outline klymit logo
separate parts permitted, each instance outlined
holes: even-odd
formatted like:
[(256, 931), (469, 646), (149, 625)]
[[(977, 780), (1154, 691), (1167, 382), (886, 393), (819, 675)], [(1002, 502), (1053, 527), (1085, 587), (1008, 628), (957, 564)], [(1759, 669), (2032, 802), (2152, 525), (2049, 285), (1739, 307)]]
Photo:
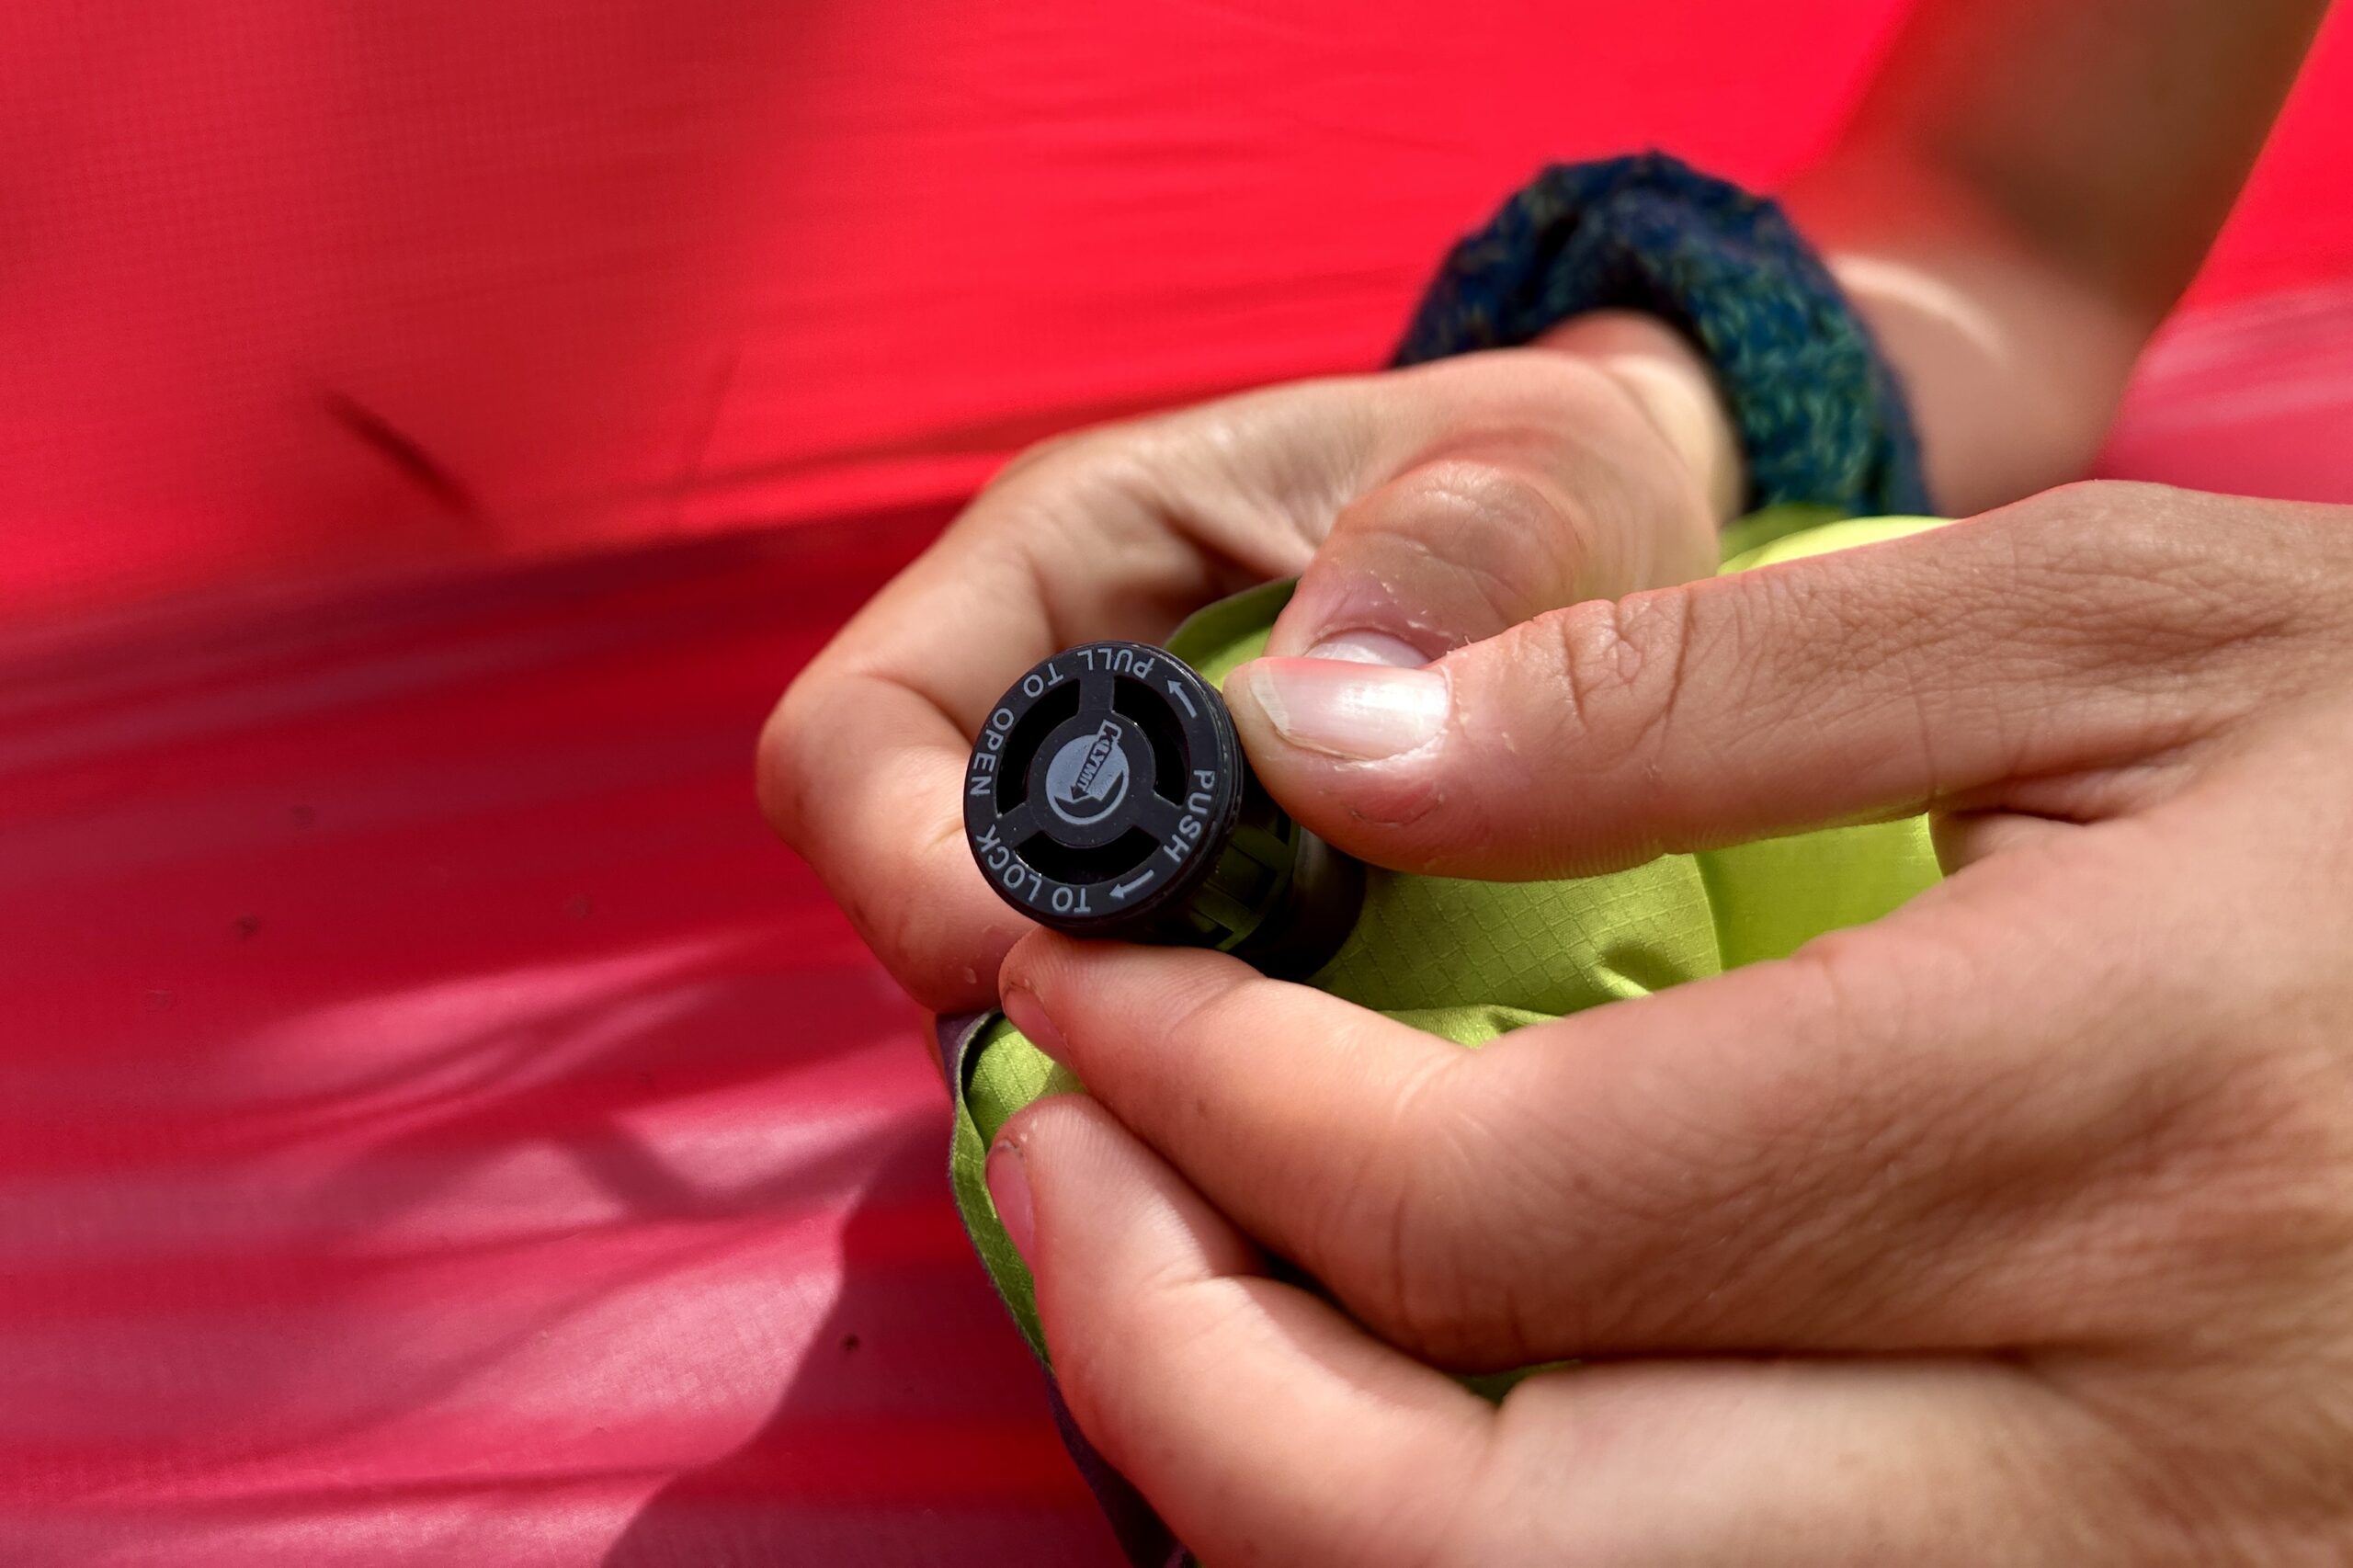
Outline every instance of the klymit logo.
[(1105, 763), (1116, 748), (1119, 737), (1118, 725), (1107, 720), (1099, 729), (1072, 785), (1071, 797), (1074, 801), (1096, 796), (1095, 785)]
[(1083, 824), (1097, 820), (1116, 807), (1124, 797), (1129, 775), (1126, 755), (1120, 744), (1120, 728), (1115, 721), (1105, 720), (1092, 735), (1080, 735), (1064, 744), (1049, 765), (1046, 790), (1049, 806), (1068, 823)]

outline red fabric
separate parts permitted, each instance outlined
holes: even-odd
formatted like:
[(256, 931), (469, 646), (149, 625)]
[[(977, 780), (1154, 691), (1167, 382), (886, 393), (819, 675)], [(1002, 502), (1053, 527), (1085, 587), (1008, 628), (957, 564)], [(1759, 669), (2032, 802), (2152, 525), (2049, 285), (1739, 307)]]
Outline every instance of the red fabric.
[(943, 1097), (919, 1017), (875, 967), (805, 869), (769, 838), (750, 799), (750, 736), (790, 671), (939, 521), (884, 518), (329, 597), (273, 597), (0, 649), (0, 1563), (253, 1568), (393, 1562), (693, 1568), (715, 1562), (1100, 1564), (1112, 1549), (1054, 1435), (1033, 1366), (971, 1256), (946, 1194)]
[[(1089, 0), (883, 0), (776, 6), (733, 0), (562, 0), (378, 8), (262, 0), (28, 2), (0, 8), (0, 613), (52, 613), (203, 585), (694, 532), (958, 495), (1016, 447), (1047, 431), (1267, 380), (1377, 363), (1440, 248), (1541, 160), (1658, 142), (1748, 181), (1772, 181), (1824, 140), (1899, 9), (1888, 0), (1561, 6), (1557, 0), (1290, 0), (1103, 6)], [(2337, 18), (2206, 286), (2212, 298), (2353, 274), (2353, 25)]]
[(2222, 492), (2353, 504), (2353, 450), (2345, 438), (2353, 426), (2353, 276), (2345, 280), (2260, 295), (2179, 312), (2145, 356), (2099, 467), (2104, 473)]

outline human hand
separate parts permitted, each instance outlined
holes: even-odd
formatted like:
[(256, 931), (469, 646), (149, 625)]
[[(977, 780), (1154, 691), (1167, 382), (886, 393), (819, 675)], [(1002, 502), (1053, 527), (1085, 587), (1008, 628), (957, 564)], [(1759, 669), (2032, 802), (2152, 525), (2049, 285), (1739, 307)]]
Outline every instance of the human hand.
[[(1475, 1053), (1217, 956), (1027, 938), (1005, 966), (1007, 1010), (1093, 1093), (1036, 1103), (1002, 1132), (989, 1168), (999, 1210), (1036, 1275), (1046, 1340), (1077, 1422), (1209, 1563), (1806, 1562), (2345, 1562), (2353, 1552), (2353, 511), (2093, 484), (1899, 541), (1542, 617), (1415, 673), (1259, 665), (1234, 702), (1256, 762), (1318, 831), (1374, 859), (1438, 870), (1548, 875), (1860, 816), (1934, 810), (1951, 878), (1881, 922), (1823, 937), (1791, 958), (1511, 1034)], [(1534, 1376), (1494, 1408), (1427, 1366), (1484, 1371), (1568, 1358), (1601, 1363)], [(1262, 1245), (1321, 1280), (1338, 1307), (1268, 1278)], [(1414, 738), (1382, 761), (1333, 755)], [(1344, 745), (1310, 732), (1353, 711)]]
[(1109, 636), (1157, 640), (1200, 605), (1257, 581), (1304, 574), (1269, 643), (1274, 650), (1416, 663), (1574, 599), (1682, 581), (1713, 570), (1716, 528), (1738, 484), (1733, 440), (1699, 361), (1666, 327), (1634, 317), (1595, 316), (1567, 324), (1542, 347), (1474, 355), (1414, 370), (1286, 387), (1055, 441), (1017, 461), (811, 664), (779, 705), (759, 746), (763, 807), (782, 835), (810, 860), (885, 965), (927, 1007), (950, 1012), (992, 1001), (999, 960), (1028, 925), (989, 891), (963, 843), (959, 789), (972, 739), (1006, 684), (1030, 665), (1072, 643)]

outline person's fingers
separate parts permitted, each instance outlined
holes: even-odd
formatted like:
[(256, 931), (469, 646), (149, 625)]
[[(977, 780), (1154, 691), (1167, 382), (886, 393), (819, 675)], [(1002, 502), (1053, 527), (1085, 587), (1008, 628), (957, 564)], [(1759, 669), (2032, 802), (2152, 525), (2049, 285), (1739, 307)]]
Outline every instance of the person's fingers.
[[(2228, 967), (2237, 952), (2205, 927), (2245, 881), (2149, 839), (2153, 829), (2130, 822), (1965, 873), (1882, 921), (1815, 942), (1796, 956), (1514, 1033), (1473, 1053), (1307, 988), (1265, 981), (1230, 959), (1090, 946), (1040, 933), (1015, 948), (1003, 976), (1008, 1008), (1108, 1107), (1264, 1244), (1300, 1264), (1385, 1338), (1450, 1365), (1490, 1369), (1567, 1357), (1699, 1349), (1888, 1352), (2023, 1344), (2041, 1335), (2109, 1336), (2186, 1309), (2180, 1295), (2153, 1287), (2199, 1220), (2231, 1232), (2273, 1206), (2225, 1161), (2215, 1131), (2280, 1089), (2260, 1072), (2222, 1079), (2208, 1051), (2216, 1003), (2183, 952)], [(2075, 934), (2094, 924), (2130, 936), (2090, 964)], [(2200, 876), (2206, 903), (2153, 898), (2153, 881)]]
[(959, 784), (967, 754), (990, 706), (1022, 669), (1074, 642), (1108, 636), (1158, 639), (1199, 604), (1252, 583), (1298, 571), (1344, 501), (1379, 480), (1419, 441), (1418, 426), (1368, 381), (1294, 387), (1063, 442), (992, 485), (934, 547), (872, 599), (788, 690), (762, 735), (758, 757), (762, 807), (782, 835), (810, 860), (888, 968), (926, 1006), (945, 1012), (984, 1004), (1002, 950), (1027, 925), (988, 892), (961, 840)]
[(2308, 571), (2315, 534), (2341, 556), (2349, 545), (2310, 507), (2230, 502), (2141, 486), (2086, 485), (1901, 540), (1552, 612), (1416, 671), (1276, 657), (1244, 665), (1225, 687), (1251, 758), (1275, 795), (1312, 830), (1365, 859), (1407, 870), (1506, 878), (1547, 877), (1637, 863), (1663, 850), (1702, 847), (1860, 816), (1994, 807), (2085, 821), (2157, 797), (2187, 776), (2179, 762), (2204, 738), (2312, 672), (2307, 626), (2343, 613), (2336, 592)]
[(1002, 1133), (990, 1161), (991, 1187), (1035, 1273), (1047, 1346), (1074, 1421), (1204, 1562), (1223, 1564), (1348, 1563), (1362, 1568), (1499, 1568), (1550, 1562), (1873, 1564), (2128, 1559), (2146, 1544), (2115, 1423), (2087, 1415), (2048, 1377), (2003, 1364), (1918, 1360), (1635, 1363), (1542, 1373), (1521, 1383), (1495, 1408), (1382, 1346), (1316, 1299), (1264, 1277), (1257, 1255), (1207, 1202), (1097, 1105), (1060, 1096), (1025, 1109)]
[(1095, 603), (1069, 605), (1018, 531), (992, 524), (984, 501), (962, 529), (886, 589), (789, 689), (760, 738), (758, 774), (763, 811), (780, 834), (813, 864), (870, 949), (925, 1006), (949, 1012), (986, 1003), (996, 961), (1027, 924), (990, 892), (964, 843), (960, 806), (965, 761), (988, 707), (1018, 671), (1072, 640), (1112, 627), (1147, 635), (1182, 612), (1172, 607), (1212, 595), (1205, 563), (1179, 539), (1140, 529)]
[(1620, 381), (1590, 361), (1547, 350), (1524, 348), (1449, 362), (1392, 379), (1405, 418), (1417, 418), (1432, 437), (1405, 469), (1342, 508), (1270, 635), (1271, 653), (1415, 666), (1552, 608), (1703, 575), (1712, 569), (1715, 519), (1705, 484)]
[(1216, 1211), (1096, 1104), (1059, 1096), (1028, 1108), (1001, 1131), (988, 1163), (992, 1195), (1037, 1278), (1039, 1310), (1050, 1354), (1074, 1418), (1112, 1464), (1139, 1484), (1183, 1540), (1211, 1563), (1425, 1564), (1443, 1560), (1458, 1504), (1479, 1463), (1493, 1414), (1477, 1397), (1373, 1342), (1319, 1300), (1264, 1276), (1256, 1252)]
[(758, 770), (764, 814), (814, 867), (862, 939), (922, 1006), (949, 1014), (985, 1006), (994, 995), (993, 977), (1007, 948), (1030, 925), (996, 897), (975, 869), (955, 810), (971, 741), (929, 698), (895, 680), (845, 671), (797, 685), (761, 740)]
[[(995, 962), (1025, 924), (992, 898), (961, 846), (955, 778), (988, 707), (1022, 669), (1072, 643), (1111, 635), (1156, 641), (1199, 605), (1239, 587), (1302, 571), (1345, 506), (1370, 494), (1369, 517), (1439, 473), (1489, 472), (1461, 453), (1493, 457), (1564, 496), (1563, 485), (1590, 488), (1595, 515), (1612, 520), (1563, 559), (1598, 563), (1604, 585), (1650, 581), (1659, 528), (1641, 498), (1612, 493), (1593, 453), (1544, 469), (1541, 454), (1574, 446), (1545, 436), (1593, 378), (1561, 356), (1492, 355), (1404, 375), (1306, 382), (1060, 441), (1002, 475), (923, 557), (877, 596), (795, 682), (767, 725), (759, 749), (763, 806), (785, 837), (810, 859), (888, 967), (926, 1005), (945, 1011), (984, 1003)], [(1514, 509), (1470, 533), (1483, 540), (1465, 569), (1506, 577), (1534, 569), (1508, 554), (1528, 516)], [(1531, 603), (1556, 603), (1574, 571), (1563, 565)], [(1487, 629), (1458, 597), (1465, 624)]]

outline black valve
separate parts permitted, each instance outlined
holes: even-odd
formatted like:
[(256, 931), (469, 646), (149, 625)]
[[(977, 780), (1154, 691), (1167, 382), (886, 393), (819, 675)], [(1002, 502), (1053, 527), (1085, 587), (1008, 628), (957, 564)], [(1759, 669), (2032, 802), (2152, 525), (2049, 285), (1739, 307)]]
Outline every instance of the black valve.
[(1043, 925), (1076, 936), (1215, 948), (1246, 959), (1269, 974), (1302, 977), (1323, 966), (1352, 930), (1363, 898), (1363, 867), (1304, 830), (1275, 803), (1248, 767), (1222, 698), (1200, 676), (1165, 648), (1108, 640), (1074, 647), (1036, 665), (990, 711), (968, 765), (963, 805), (968, 841), (988, 881), (1008, 903)]

